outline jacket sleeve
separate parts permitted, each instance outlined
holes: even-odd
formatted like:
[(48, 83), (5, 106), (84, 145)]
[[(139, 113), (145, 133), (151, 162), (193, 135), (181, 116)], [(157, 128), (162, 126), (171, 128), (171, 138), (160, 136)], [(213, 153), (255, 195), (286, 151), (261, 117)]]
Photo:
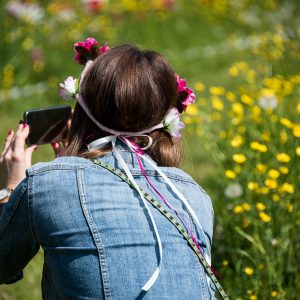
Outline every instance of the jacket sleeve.
[(0, 284), (7, 283), (11, 283), (17, 280), (17, 278), (21, 278), (20, 275), (23, 269), (39, 250), (39, 244), (36, 240), (33, 234), (30, 222), (30, 215), (28, 193), (28, 179), (26, 178), (20, 183), (10, 197), (9, 201), (1, 206), (0, 211)]

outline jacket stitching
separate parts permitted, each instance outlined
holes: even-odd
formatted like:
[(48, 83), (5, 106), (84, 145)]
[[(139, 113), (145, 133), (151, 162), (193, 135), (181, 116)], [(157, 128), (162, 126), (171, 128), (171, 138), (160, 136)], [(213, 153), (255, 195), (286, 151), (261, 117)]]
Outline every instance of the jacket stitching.
[(86, 203), (86, 195), (84, 187), (83, 171), (84, 170), (81, 169), (77, 170), (77, 179), (79, 194), (80, 202), (86, 219), (89, 227), (91, 231), (93, 238), (95, 244), (98, 252), (99, 258), (100, 271), (102, 279), (103, 285), (104, 296), (106, 300), (110, 300), (111, 298), (109, 287), (108, 273), (106, 264), (105, 259), (104, 249), (102, 245), (101, 239), (96, 227), (95, 227), (91, 216), (88, 210)]
[(35, 221), (33, 215), (34, 208), (33, 203), (33, 183), (34, 177), (30, 176), (29, 178), (28, 176), (28, 203), (29, 219), (30, 229), (33, 237), (36, 242), (39, 243), (38, 238), (36, 234), (36, 230), (34, 230), (36, 227)]
[[(195, 253), (193, 251), (193, 255), (196, 260), (196, 265), (198, 272), (198, 276), (199, 282), (202, 288), (201, 288), (203, 299), (209, 299), (208, 295), (210, 294), (209, 291), (210, 288), (207, 281), (206, 277), (206, 273), (204, 268), (200, 262), (199, 259)], [(196, 230), (194, 222), (189, 212), (187, 212), (190, 222), (191, 226), (191, 230), (195, 233), (196, 233)], [(180, 185), (181, 191), (187, 201), (189, 202), (185, 191), (182, 187), (182, 185)], [(200, 222), (202, 221), (200, 220), (199, 220)]]
[[(61, 165), (56, 165), (46, 166), (36, 169), (27, 170), (29, 175), (34, 175), (43, 173), (48, 171), (55, 170), (73, 170), (90, 168), (97, 169), (101, 169), (102, 171), (102, 168), (96, 165), (86, 164), (87, 165), (80, 164), (82, 165), (76, 165), (72, 166), (68, 165), (63, 165), (59, 164)], [(167, 171), (163, 172), (171, 179), (179, 180), (190, 183), (197, 186), (199, 185), (192, 179), (186, 178), (182, 176), (178, 175), (176, 175)], [(150, 170), (146, 170), (147, 174), (147, 176), (154, 177), (161, 177), (157, 171)], [(130, 169), (133, 176), (143, 176), (143, 173), (140, 171)], [(208, 194), (204, 190), (200, 187), (201, 191), (206, 194)]]

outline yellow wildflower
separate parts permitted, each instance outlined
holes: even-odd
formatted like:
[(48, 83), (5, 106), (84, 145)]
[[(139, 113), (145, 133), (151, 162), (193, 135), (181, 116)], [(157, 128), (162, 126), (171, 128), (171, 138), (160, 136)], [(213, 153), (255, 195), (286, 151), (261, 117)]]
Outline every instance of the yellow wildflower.
[(241, 102), (243, 102), (245, 104), (249, 105), (253, 105), (254, 101), (251, 97), (245, 94), (241, 95)]
[(290, 160), (290, 156), (288, 154), (284, 153), (279, 153), (276, 155), (276, 159), (280, 162), (284, 163), (288, 163)]
[(278, 202), (280, 199), (279, 195), (275, 194), (272, 196), (272, 200), (275, 202)]
[(264, 212), (259, 212), (259, 216), (263, 222), (267, 223), (271, 221), (271, 217)]
[(289, 173), (289, 169), (288, 168), (284, 166), (280, 166), (279, 169), (282, 174), (288, 174)]
[(227, 99), (227, 100), (232, 102), (233, 101), (237, 98), (236, 97), (234, 93), (229, 91), (230, 92), (226, 92), (225, 96)]
[(296, 137), (300, 137), (300, 124), (295, 124), (293, 127), (293, 135)]
[(280, 172), (278, 170), (274, 169), (270, 169), (268, 172), (268, 176), (273, 179), (277, 179), (280, 175)]
[(231, 121), (233, 125), (237, 125), (241, 123), (242, 119), (241, 117), (234, 117), (234, 119), (233, 117)]
[(296, 155), (299, 156), (300, 156), (300, 146), (296, 147)]
[(25, 38), (21, 44), (22, 48), (26, 50), (28, 50), (32, 49), (34, 45), (34, 41), (30, 38), (29, 37)]
[(235, 207), (234, 205), (233, 211), (235, 214), (239, 214), (244, 212), (244, 210), (242, 206), (240, 205), (236, 205)]
[(269, 192), (269, 188), (267, 187), (263, 187), (259, 189), (259, 192), (262, 194), (268, 194)]
[(254, 150), (261, 152), (266, 152), (267, 150), (267, 146), (256, 141), (250, 143), (250, 148), (252, 148)]
[(243, 164), (246, 160), (247, 159), (245, 155), (243, 154), (234, 154), (232, 157), (233, 161), (240, 164)]
[(283, 183), (279, 189), (280, 192), (282, 193), (286, 192), (287, 193), (293, 194), (295, 190), (294, 191), (294, 186), (291, 184), (287, 182), (286, 182), (284, 183)]
[(288, 212), (291, 213), (293, 212), (294, 208), (293, 204), (289, 204), (287, 208)]
[(241, 170), (241, 169), (240, 165), (236, 165), (235, 167), (234, 165), (233, 171), (237, 174), (239, 174)]
[(293, 126), (293, 124), (289, 119), (285, 118), (281, 118), (280, 121), (280, 123), (284, 126), (288, 128), (292, 128)]
[(246, 131), (246, 127), (245, 126), (241, 126), (237, 128), (237, 130), (240, 134), (244, 134)]
[[(243, 144), (244, 140), (244, 138), (240, 135), (238, 135), (234, 137), (233, 138), (231, 141), (231, 146), (235, 148), (237, 148), (241, 146)], [(299, 149), (299, 156), (300, 154), (300, 147), (298, 147)]]
[(230, 179), (235, 179), (236, 177), (236, 173), (234, 171), (230, 170), (226, 170), (225, 172), (225, 176)]
[(248, 186), (247, 184), (249, 190), (252, 190), (250, 191), (257, 189), (259, 186), (260, 185), (256, 182), (248, 182)]
[(227, 136), (227, 132), (225, 131), (221, 131), (219, 132), (219, 136), (221, 139), (225, 139)]
[(253, 120), (260, 121), (261, 119), (260, 120), (261, 112), (261, 108), (258, 106), (255, 105), (251, 107), (251, 117)]
[(256, 165), (256, 167), (257, 171), (261, 174), (264, 174), (267, 168), (268, 167), (264, 164), (260, 164), (262, 163)]
[(250, 69), (246, 74), (246, 75), (248, 82), (253, 83), (254, 83), (256, 77), (256, 73), (255, 71)]
[(212, 96), (212, 107), (215, 109), (220, 111), (224, 109), (224, 105), (222, 101), (219, 97), (214, 96), (213, 98)]
[(246, 211), (250, 211), (251, 210), (251, 206), (246, 202), (245, 201), (242, 205), (242, 206), (245, 212)]
[(275, 290), (274, 289), (271, 293), (271, 295), (274, 299), (275, 298), (278, 296), (278, 292)]
[(266, 209), (266, 207), (263, 203), (259, 202), (257, 203), (256, 204), (256, 209), (260, 211), (262, 211)]
[(234, 64), (231, 68), (230, 66), (228, 73), (229, 71), (230, 76), (235, 77), (239, 74), (239, 70), (238, 69)]
[(270, 131), (266, 131), (264, 132), (263, 132), (261, 136), (262, 140), (267, 142), (270, 141), (271, 137), (270, 136)]
[(280, 133), (280, 141), (283, 145), (284, 144), (288, 141), (288, 136), (286, 131), (285, 130), (281, 130)]
[(232, 109), (234, 112), (235, 113), (239, 115), (242, 115), (244, 113), (244, 109), (242, 104), (238, 103), (233, 103), (231, 107), (232, 107)]
[(265, 181), (265, 185), (271, 189), (274, 189), (278, 187), (277, 181), (276, 180), (267, 178)]
[(228, 266), (229, 263), (228, 260), (223, 260), (222, 264), (223, 264), (224, 267)]
[(224, 87), (214, 86), (212, 86), (209, 91), (211, 91), (209, 92), (213, 95), (219, 96), (220, 95), (224, 95), (225, 91)]
[(186, 113), (192, 116), (197, 116), (198, 114), (198, 107), (195, 105), (189, 105), (186, 110)]
[(195, 90), (199, 92), (201, 92), (205, 90), (205, 85), (201, 82), (197, 82), (195, 85)]
[(250, 295), (249, 298), (249, 300), (257, 300), (257, 296), (255, 295)]
[(246, 267), (245, 269), (244, 267), (244, 272), (248, 275), (250, 276), (253, 275), (254, 271), (254, 269), (250, 267)]
[(298, 103), (296, 108), (298, 113), (300, 114), (300, 102)]

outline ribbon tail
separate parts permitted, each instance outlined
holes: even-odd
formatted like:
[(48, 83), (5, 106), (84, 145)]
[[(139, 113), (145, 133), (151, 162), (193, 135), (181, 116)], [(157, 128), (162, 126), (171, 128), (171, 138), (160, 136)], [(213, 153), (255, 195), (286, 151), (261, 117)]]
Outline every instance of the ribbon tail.
[(200, 229), (203, 234), (204, 238), (205, 238), (205, 242), (209, 245), (209, 242), (205, 233), (201, 225), (199, 220), (194, 211), (187, 200), (185, 198), (180, 192), (173, 184), (165, 174), (160, 170), (155, 163), (146, 156), (148, 155), (142, 155), (138, 153), (139, 156), (141, 157), (157, 171), (163, 178), (166, 182), (171, 188), (174, 192), (181, 200), (184, 204), (191, 215)]
[(138, 192), (147, 210), (151, 220), (154, 229), (158, 244), (159, 248), (159, 265), (146, 283), (143, 287), (142, 290), (146, 292), (151, 288), (157, 279), (160, 273), (162, 264), (162, 245), (161, 240), (154, 218), (147, 202), (144, 198), (144, 197), (138, 185), (132, 175), (127, 165), (115, 146), (115, 140), (112, 140), (113, 152), (116, 158), (119, 162), (123, 168), (126, 174), (131, 181), (135, 188)]

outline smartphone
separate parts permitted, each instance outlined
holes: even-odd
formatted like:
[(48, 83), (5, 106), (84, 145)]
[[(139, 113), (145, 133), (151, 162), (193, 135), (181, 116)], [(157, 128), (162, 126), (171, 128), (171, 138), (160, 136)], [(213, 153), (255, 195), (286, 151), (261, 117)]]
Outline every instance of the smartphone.
[(26, 141), (27, 145), (31, 145), (35, 144), (38, 145), (51, 143), (58, 142), (62, 141), (66, 135), (67, 129), (67, 124), (71, 116), (71, 107), (67, 105), (61, 106), (56, 106), (40, 109), (33, 109), (25, 111), (23, 117), (24, 121), (29, 125), (30, 130), (29, 135)]

